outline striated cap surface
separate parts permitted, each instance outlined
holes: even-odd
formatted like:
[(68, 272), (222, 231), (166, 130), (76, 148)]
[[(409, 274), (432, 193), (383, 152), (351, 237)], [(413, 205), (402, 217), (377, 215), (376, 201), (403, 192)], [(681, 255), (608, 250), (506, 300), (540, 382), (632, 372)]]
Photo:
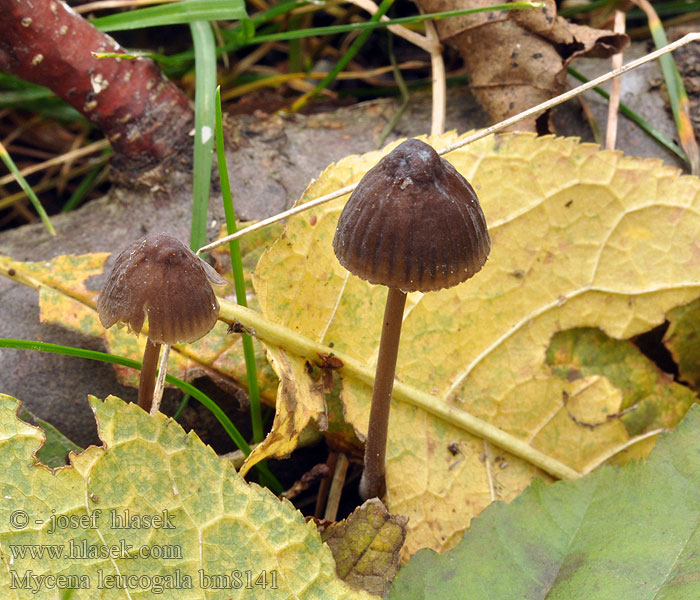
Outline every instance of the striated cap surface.
[(211, 285), (226, 283), (219, 274), (176, 238), (164, 233), (151, 234), (127, 247), (117, 258), (113, 268), (98, 296), (97, 307), (100, 320), (106, 329), (117, 323), (124, 323), (133, 331), (140, 333), (147, 315), (149, 324), (149, 337), (152, 341), (167, 344), (192, 342), (202, 337), (213, 328), (219, 313), (219, 305)]
[(370, 282), (408, 291), (434, 291), (456, 285), (471, 277), (481, 269), (490, 251), (490, 240), (484, 215), (472, 186), (449, 162), (439, 156), (431, 146), (414, 138), (402, 143), (365, 174), (349, 199), (340, 216), (333, 242), (334, 251), (340, 263), (352, 273)]

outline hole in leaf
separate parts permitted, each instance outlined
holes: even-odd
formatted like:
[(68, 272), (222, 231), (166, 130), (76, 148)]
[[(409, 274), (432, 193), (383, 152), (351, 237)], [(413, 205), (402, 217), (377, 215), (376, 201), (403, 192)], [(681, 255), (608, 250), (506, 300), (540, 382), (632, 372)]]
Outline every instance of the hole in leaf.
[(666, 322), (651, 330), (632, 339), (636, 347), (660, 369), (665, 372), (673, 375), (674, 379), (678, 380), (679, 373), (678, 366), (674, 361), (669, 351), (663, 343), (663, 339), (669, 326), (669, 321)]

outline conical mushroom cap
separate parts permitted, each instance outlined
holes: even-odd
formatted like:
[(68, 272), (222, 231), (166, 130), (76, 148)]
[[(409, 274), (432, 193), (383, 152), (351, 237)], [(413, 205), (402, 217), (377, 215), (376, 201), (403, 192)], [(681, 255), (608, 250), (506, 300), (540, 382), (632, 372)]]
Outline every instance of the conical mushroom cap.
[(140, 333), (147, 315), (149, 324), (148, 338), (155, 342), (170, 344), (192, 342), (202, 337), (213, 328), (219, 313), (219, 305), (211, 285), (226, 283), (214, 269), (198, 257), (178, 239), (163, 233), (151, 234), (129, 246), (118, 256), (111, 272), (100, 291), (97, 303), (99, 317), (104, 327), (108, 328), (119, 322), (126, 324), (131, 330)]
[(341, 264), (352, 273), (369, 282), (408, 291), (432, 291), (456, 285), (471, 277), (481, 269), (490, 251), (490, 240), (484, 215), (472, 186), (449, 162), (441, 158), (432, 147), (415, 138), (402, 143), (365, 174), (349, 199), (340, 216), (333, 242), (334, 251)]

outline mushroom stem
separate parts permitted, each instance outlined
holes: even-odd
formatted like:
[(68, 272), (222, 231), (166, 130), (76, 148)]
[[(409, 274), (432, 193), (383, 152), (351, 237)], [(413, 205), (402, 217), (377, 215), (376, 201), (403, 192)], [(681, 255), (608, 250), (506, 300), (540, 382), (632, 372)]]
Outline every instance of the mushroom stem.
[(360, 495), (364, 500), (375, 497), (382, 498), (386, 492), (385, 473), (385, 460), (391, 399), (404, 309), (406, 300), (406, 293), (396, 288), (389, 288), (385, 310), (373, 391), (364, 459), (364, 468), (359, 488)]
[(139, 384), (138, 399), (138, 405), (148, 413), (151, 409), (155, 384), (157, 364), (161, 348), (161, 344), (150, 340), (150, 337), (146, 342), (143, 358)]

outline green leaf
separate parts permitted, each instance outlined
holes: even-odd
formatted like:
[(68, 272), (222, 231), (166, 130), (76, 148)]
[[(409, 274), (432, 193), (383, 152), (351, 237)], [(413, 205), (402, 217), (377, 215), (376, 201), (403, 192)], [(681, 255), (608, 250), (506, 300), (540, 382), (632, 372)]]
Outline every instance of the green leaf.
[(247, 19), (247, 14), (244, 2), (240, 0), (183, 0), (183, 1), (144, 8), (93, 19), (92, 24), (103, 32), (128, 30), (158, 26), (180, 24), (186, 24), (198, 21), (229, 20), (240, 20)]
[[(194, 434), (186, 434), (177, 423), (159, 414), (152, 418), (137, 407), (110, 396), (105, 402), (91, 398), (103, 447), (91, 447), (72, 459), (72, 466), (52, 472), (34, 462), (31, 457), (44, 440), (40, 430), (16, 419), (17, 401), (0, 394), (0, 454), (3, 463), (0, 484), (5, 501), (0, 506), (0, 541), (4, 566), (0, 571), (0, 590), (3, 598), (55, 599), (64, 588), (76, 588), (73, 600), (152, 598), (157, 593), (168, 599), (241, 598), (372, 598), (368, 594), (352, 590), (336, 577), (334, 560), (317, 531), (288, 501), (279, 500), (265, 489), (247, 483)], [(31, 583), (42, 588), (25, 589)], [(43, 559), (35, 553), (45, 551)]]
[(577, 482), (562, 482), (547, 486), (538, 479), (509, 505), (500, 502), (493, 504), (478, 517), (457, 547), (441, 556), (430, 550), (420, 550), (398, 576), (388, 598), (406, 600), (429, 598), (483, 600), (515, 598), (558, 600), (633, 600), (690, 599), (700, 597), (700, 538), (698, 525), (700, 518), (700, 407), (694, 405), (675, 433), (662, 437), (647, 462), (632, 462), (623, 467), (605, 467)]
[(38, 418), (22, 405), (18, 413), (18, 417), (24, 421), (38, 426), (42, 431), (45, 437), (44, 443), (36, 454), (36, 458), (43, 464), (49, 467), (54, 468), (65, 466), (67, 463), (67, 457), (69, 452), (80, 453), (83, 449), (68, 438), (51, 424)]
[[(554, 334), (547, 353), (547, 361), (558, 376), (570, 382), (595, 375), (602, 375), (621, 391), (621, 402), (617, 410), (595, 416), (581, 415), (580, 422), (590, 427), (603, 426), (618, 416), (630, 435), (639, 435), (654, 428), (673, 428), (697, 399), (696, 394), (687, 387), (674, 382), (672, 376), (663, 372), (629, 340), (613, 340), (598, 329), (576, 329)], [(569, 412), (576, 412), (576, 407), (568, 405)]]

